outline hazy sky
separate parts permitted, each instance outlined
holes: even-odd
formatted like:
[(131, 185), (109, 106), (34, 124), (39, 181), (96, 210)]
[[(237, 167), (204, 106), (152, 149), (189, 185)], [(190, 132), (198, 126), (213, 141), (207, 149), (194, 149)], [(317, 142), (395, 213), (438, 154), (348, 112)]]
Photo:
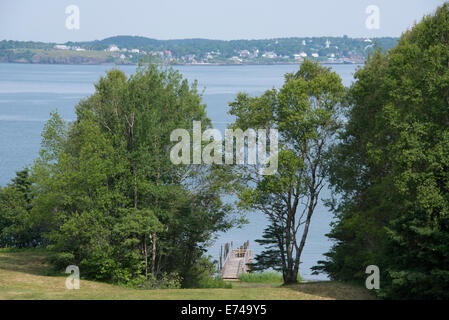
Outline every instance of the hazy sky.
[[(398, 36), (417, 21), (425, 14), (433, 12), (445, 0), (261, 0), (162, 0), (158, 1), (148, 0), (68, 0), (0, 0), (0, 39), (58, 42), (102, 39), (113, 35), (137, 35), (160, 39), (191, 38), (228, 39), (258, 39), (279, 37), (308, 36), (338, 36), (347, 35), (351, 37), (370, 36)], [(64, 11), (68, 5), (78, 5), (80, 12), (80, 30), (67, 30), (66, 25), (67, 15)], [(368, 16), (365, 12), (368, 5), (377, 5), (380, 11), (380, 29), (370, 29), (365, 28), (365, 22)]]

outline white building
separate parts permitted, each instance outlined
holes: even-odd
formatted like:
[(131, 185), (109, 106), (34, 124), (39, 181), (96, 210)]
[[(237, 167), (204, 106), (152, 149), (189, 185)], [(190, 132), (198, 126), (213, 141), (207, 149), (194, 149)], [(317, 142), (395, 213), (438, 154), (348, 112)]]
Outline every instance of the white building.
[(319, 57), (319, 54), (317, 53), (312, 53), (312, 57), (317, 58)]
[(230, 58), (230, 60), (236, 63), (241, 63), (242, 61), (243, 60), (236, 56), (232, 56), (234, 57)]
[(139, 53), (140, 52), (139, 49), (132, 49), (131, 52), (134, 53)]
[(250, 57), (251, 53), (247, 50), (240, 50), (239, 52), (239, 56), (242, 58), (246, 58)]
[(293, 56), (295, 60), (302, 60), (307, 57), (307, 53), (303, 52), (302, 52), (298, 54), (294, 54)]
[(53, 47), (57, 50), (66, 50), (70, 49), (70, 47), (65, 45), (59, 44), (58, 44)]
[(110, 52), (116, 52), (121, 50), (116, 46), (116, 45), (112, 45), (106, 50)]
[(265, 52), (262, 56), (262, 57), (272, 59), (277, 57), (277, 54), (273, 52)]

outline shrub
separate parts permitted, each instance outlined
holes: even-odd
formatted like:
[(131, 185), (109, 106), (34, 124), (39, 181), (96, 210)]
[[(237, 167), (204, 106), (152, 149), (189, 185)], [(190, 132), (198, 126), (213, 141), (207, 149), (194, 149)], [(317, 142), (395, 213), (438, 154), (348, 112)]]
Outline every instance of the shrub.
[(148, 279), (143, 280), (143, 282), (137, 286), (140, 288), (148, 290), (153, 289), (177, 289), (181, 288), (182, 278), (176, 271), (172, 273), (162, 273), (159, 278), (155, 278), (150, 274)]
[(220, 277), (209, 277), (211, 278), (202, 279), (198, 284), (197, 288), (224, 288), (228, 289), (232, 288), (232, 284), (228, 282), (223, 281)]
[(45, 260), (44, 258), (44, 262), (48, 262), (50, 265), (50, 267), (46, 274), (52, 274), (64, 272), (67, 267), (67, 266), (72, 265), (75, 258), (73, 254), (68, 252), (60, 252), (58, 253), (53, 253), (49, 255)]

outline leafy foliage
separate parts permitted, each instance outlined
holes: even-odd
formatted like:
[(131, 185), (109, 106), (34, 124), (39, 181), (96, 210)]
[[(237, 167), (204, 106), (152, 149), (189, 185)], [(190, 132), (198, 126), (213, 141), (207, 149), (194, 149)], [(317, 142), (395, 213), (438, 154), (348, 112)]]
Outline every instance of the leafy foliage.
[(398, 46), (384, 54), (376, 52), (356, 74), (357, 80), (350, 90), (351, 109), (347, 112), (349, 120), (341, 137), (341, 142), (335, 147), (331, 170), (331, 184), (342, 197), (339, 201), (335, 201), (333, 208), (338, 220), (329, 236), (337, 240), (336, 244), (327, 255), (329, 259), (318, 268), (327, 272), (335, 279), (362, 281), (364, 269), (369, 264), (378, 265), (383, 272), (380, 295), (389, 298), (447, 298), (449, 290), (449, 192), (449, 161), (449, 4), (447, 3), (436, 10), (435, 15), (427, 16), (411, 30), (403, 34)]
[[(77, 120), (67, 124), (55, 112), (45, 126), (40, 153), (32, 168), (32, 187), (25, 173), (21, 173), (13, 184), (0, 193), (1, 223), (5, 225), (1, 239), (11, 242), (4, 245), (22, 246), (47, 244), (54, 253), (49, 259), (55, 269), (63, 270), (68, 264), (79, 265), (82, 277), (119, 283), (138, 283), (143, 279), (151, 279), (159, 287), (172, 282), (164, 278), (176, 275), (176, 281), (186, 286), (194, 286), (211, 274), (207, 270), (211, 263), (205, 261), (203, 255), (215, 232), (226, 230), (237, 221), (229, 216), (231, 207), (222, 203), (221, 196), (225, 189), (221, 175), (212, 168), (192, 165), (175, 165), (168, 159), (171, 145), (170, 134), (176, 128), (191, 130), (193, 120), (201, 121), (206, 128), (210, 123), (195, 84), (190, 85), (178, 72), (171, 69), (163, 69), (149, 62), (128, 79), (120, 70), (112, 70), (95, 85), (96, 91), (92, 96), (80, 102), (76, 108)], [(27, 233), (39, 226), (38, 233)]]
[(285, 283), (296, 283), (301, 254), (306, 241), (311, 220), (327, 175), (327, 165), (328, 149), (331, 140), (339, 126), (338, 108), (345, 92), (339, 76), (314, 62), (306, 60), (296, 74), (287, 74), (282, 88), (278, 91), (274, 89), (266, 92), (261, 97), (250, 97), (245, 94), (239, 94), (231, 106), (230, 114), (237, 116), (233, 127), (245, 130), (249, 128), (266, 128), (278, 130), (280, 142), (277, 173), (261, 177), (257, 164), (252, 172), (239, 172), (246, 179), (244, 186), (239, 194), (240, 208), (262, 212), (268, 216), (271, 226), (265, 231), (263, 243), (269, 246), (267, 250), (257, 257), (256, 269), (272, 268), (282, 270)]
[(12, 179), (12, 183), (0, 190), (0, 247), (14, 247), (19, 248), (39, 246), (43, 244), (44, 240), (41, 236), (41, 225), (35, 222), (31, 213), (33, 196), (31, 188), (31, 181), (28, 168), (16, 173), (16, 177)]

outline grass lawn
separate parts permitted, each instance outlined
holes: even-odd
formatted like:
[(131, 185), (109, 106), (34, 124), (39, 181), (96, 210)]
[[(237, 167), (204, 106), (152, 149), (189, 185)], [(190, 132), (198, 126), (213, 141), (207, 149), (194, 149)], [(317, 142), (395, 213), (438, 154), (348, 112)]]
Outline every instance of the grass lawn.
[[(262, 284), (268, 284), (279, 285), (283, 283), (283, 278), (281, 273), (277, 272), (265, 272), (261, 273), (256, 272), (252, 273), (240, 274), (239, 277), (240, 282), (257, 283)], [(299, 274), (298, 275), (297, 280), (298, 282), (302, 282), (302, 280)]]
[(42, 250), (27, 250), (13, 251), (0, 249), (0, 300), (9, 299), (168, 299), (183, 299), (190, 300), (205, 299), (223, 300), (230, 299), (240, 300), (253, 299), (297, 300), (348, 299), (374, 299), (369, 291), (363, 288), (336, 282), (310, 282), (287, 286), (281, 286), (280, 284), (248, 282), (232, 282), (232, 289), (172, 289), (144, 290), (132, 289), (93, 281), (81, 280), (79, 290), (69, 290), (65, 288), (65, 277), (44, 276), (46, 267), (41, 261), (47, 254)]

